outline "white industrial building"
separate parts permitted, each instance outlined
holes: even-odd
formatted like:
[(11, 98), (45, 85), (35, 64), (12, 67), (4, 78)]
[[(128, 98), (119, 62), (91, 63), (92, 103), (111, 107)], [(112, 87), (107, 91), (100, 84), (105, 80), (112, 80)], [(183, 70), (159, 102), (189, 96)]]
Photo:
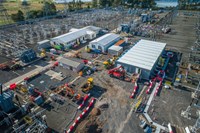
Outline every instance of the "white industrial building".
[(136, 43), (133, 47), (120, 57), (116, 62), (117, 66), (118, 66), (122, 65), (125, 69), (127, 72), (134, 73), (139, 73), (141, 74), (141, 78), (145, 79), (149, 79), (150, 76), (152, 72), (153, 72), (156, 65), (159, 57), (162, 53), (165, 48), (166, 44), (166, 43), (157, 42), (153, 41), (145, 40), (140, 40), (140, 41)]
[(85, 66), (83, 62), (82, 64), (82, 61), (74, 58), (65, 58), (63, 57), (58, 60), (59, 66), (60, 66), (67, 69), (71, 70), (75, 72), (78, 72)]
[(121, 55), (121, 54), (123, 51), (123, 47), (119, 46), (116, 46), (114, 45), (109, 48), (108, 49), (108, 54), (117, 56)]
[(116, 34), (112, 33), (107, 33), (109, 34), (103, 35), (103, 36), (96, 39), (90, 42), (88, 46), (89, 46), (90, 49), (95, 50), (97, 49), (103, 52), (107, 52), (108, 48), (113, 45), (118, 41), (120, 40), (120, 36)]
[(53, 38), (50, 40), (52, 45), (64, 45), (65, 48), (69, 48), (74, 45), (76, 44), (80, 44), (86, 42), (88, 40), (94, 39), (101, 29), (101, 28), (93, 26), (89, 26), (79, 29), (74, 29), (74, 28), (70, 30), (70, 32)]

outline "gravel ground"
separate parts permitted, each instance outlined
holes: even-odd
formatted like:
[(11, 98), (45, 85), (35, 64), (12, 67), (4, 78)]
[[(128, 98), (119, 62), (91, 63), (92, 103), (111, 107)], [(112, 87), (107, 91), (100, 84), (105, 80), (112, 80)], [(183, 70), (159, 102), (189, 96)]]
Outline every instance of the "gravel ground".
[[(184, 110), (184, 112), (189, 104), (190, 104), (191, 100), (191, 92), (183, 90), (168, 90), (164, 88), (163, 88), (160, 94), (160, 96), (154, 98), (156, 99), (152, 102), (150, 109), (149, 107), (149, 113), (151, 118), (156, 118), (156, 122), (160, 124), (164, 124), (163, 123), (167, 126), (168, 122), (169, 123), (178, 127), (185, 127), (189, 125), (194, 125), (195, 122), (197, 117), (196, 116), (195, 109), (197, 108), (193, 107), (192, 107), (191, 111), (192, 115), (192, 119), (190, 120), (186, 119), (181, 116), (181, 111)], [(154, 111), (152, 114), (151, 110), (154, 109)]]
[(185, 53), (185, 56), (188, 56), (188, 50), (190, 50), (191, 45), (195, 42), (196, 38), (195, 28), (196, 18), (195, 16), (187, 17), (180, 15), (173, 20), (172, 25), (169, 26), (172, 27), (172, 32), (168, 34), (164, 34), (164, 35), (159, 41), (167, 43), (167, 47), (171, 48), (175, 48), (174, 49), (182, 52)]

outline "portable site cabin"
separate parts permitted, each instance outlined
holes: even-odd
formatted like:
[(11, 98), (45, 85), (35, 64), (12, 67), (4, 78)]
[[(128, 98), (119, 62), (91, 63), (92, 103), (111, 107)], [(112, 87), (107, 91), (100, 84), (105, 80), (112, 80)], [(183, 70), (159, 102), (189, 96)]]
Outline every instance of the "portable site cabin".
[(159, 57), (165, 49), (166, 43), (157, 42), (153, 41), (145, 40), (140, 40), (140, 41), (135, 44), (135, 45), (119, 58), (116, 62), (117, 66), (118, 66), (122, 65), (125, 69), (127, 72), (134, 73), (140, 73), (141, 78), (145, 79), (149, 79), (155, 68), (158, 61)]
[(78, 72), (85, 66), (83, 62), (82, 64), (82, 60), (80, 60), (73, 58), (65, 58), (63, 57), (58, 60), (59, 66), (63, 66), (61, 67), (71, 70), (75, 72)]
[(73, 46), (74, 45), (78, 44), (78, 45), (85, 42), (86, 40), (90, 40), (96, 38), (97, 33), (99, 32), (101, 28), (92, 26), (88, 26), (80, 29), (72, 29), (70, 30), (71, 32), (65, 34), (52, 38), (50, 42), (51, 42), (52, 45), (63, 45), (65, 49), (66, 48), (69, 48)]
[(116, 46), (115, 45), (111, 46), (108, 50), (108, 52), (111, 56), (112, 55), (118, 56), (122, 54), (121, 53), (123, 52), (123, 47), (119, 46)]
[(88, 46), (89, 46), (89, 48), (93, 50), (97, 50), (97, 49), (101, 51), (102, 52), (107, 52), (108, 48), (113, 45), (118, 41), (120, 40), (120, 36), (116, 34), (110, 33), (109, 34), (103, 35), (103, 36), (96, 39), (90, 42)]

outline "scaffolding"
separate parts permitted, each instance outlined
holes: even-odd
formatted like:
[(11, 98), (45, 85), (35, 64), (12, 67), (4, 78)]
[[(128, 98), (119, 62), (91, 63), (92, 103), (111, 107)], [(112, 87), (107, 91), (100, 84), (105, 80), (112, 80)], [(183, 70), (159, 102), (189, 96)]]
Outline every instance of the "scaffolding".
[(32, 110), (32, 114), (31, 112), (27, 117), (29, 119), (30, 123), (28, 123), (20, 124), (21, 121), (17, 121), (13, 126), (13, 131), (12, 133), (26, 132), (27, 133), (44, 133), (45, 131), (48, 127), (46, 121), (46, 117), (44, 114), (42, 117), (42, 113), (46, 110), (44, 109), (36, 113)]

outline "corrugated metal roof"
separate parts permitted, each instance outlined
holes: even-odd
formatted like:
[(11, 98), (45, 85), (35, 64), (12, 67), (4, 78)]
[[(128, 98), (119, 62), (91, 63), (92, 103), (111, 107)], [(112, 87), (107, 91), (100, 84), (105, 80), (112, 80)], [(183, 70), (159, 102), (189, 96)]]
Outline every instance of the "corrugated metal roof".
[(92, 26), (88, 26), (83, 28), (93, 31), (98, 31), (102, 29), (100, 27)]
[(65, 58), (61, 58), (57, 61), (63, 64), (65, 64), (69, 66), (71, 66), (77, 68), (81, 63), (80, 62), (69, 59)]
[[(61, 43), (67, 43), (71, 41), (73, 41), (83, 36), (87, 35), (88, 30), (89, 32), (91, 31), (92, 33), (92, 29), (96, 28), (95, 27), (93, 26), (88, 26), (80, 29), (72, 30), (71, 32), (58, 36), (51, 39), (53, 41), (55, 41)], [(97, 28), (98, 28), (97, 26), (96, 29)]]
[(138, 68), (142, 68), (147, 70), (151, 70), (161, 53), (165, 47), (166, 45), (166, 43), (157, 42), (153, 41), (145, 40), (141, 40), (126, 53), (120, 58), (119, 58), (117, 62), (126, 64), (138, 67)]
[(124, 48), (120, 46), (116, 46), (114, 45), (112, 46), (107, 50), (121, 51), (120, 50)]
[(115, 42), (115, 46), (119, 46), (125, 42), (124, 40), (119, 40), (116, 44)]
[(42, 45), (40, 44), (46, 43), (50, 42), (48, 41), (50, 40), (44, 40), (39, 42), (36, 44)]
[(104, 35), (103, 36), (96, 39), (91, 42), (92, 43), (97, 43), (101, 45), (102, 46), (104, 46), (111, 42), (120, 37), (119, 35), (111, 33)]

